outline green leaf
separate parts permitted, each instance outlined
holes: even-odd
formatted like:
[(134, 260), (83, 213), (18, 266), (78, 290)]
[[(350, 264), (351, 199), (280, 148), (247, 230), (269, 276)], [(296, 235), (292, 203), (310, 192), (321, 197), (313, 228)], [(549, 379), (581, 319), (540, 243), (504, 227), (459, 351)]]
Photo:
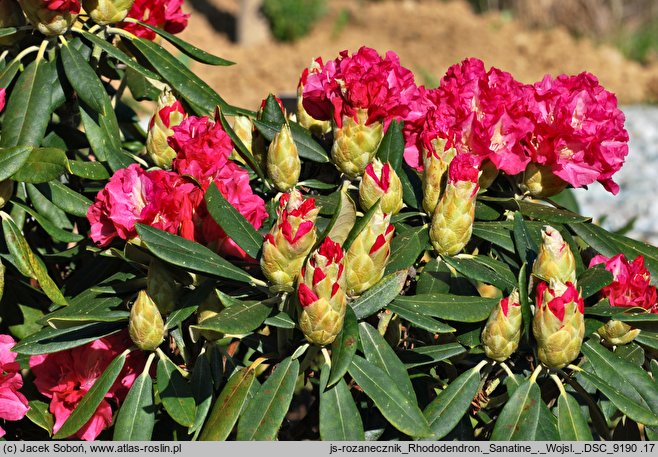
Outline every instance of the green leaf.
[(230, 204), (218, 189), (215, 183), (212, 183), (206, 192), (205, 199), (208, 210), (212, 217), (228, 236), (252, 258), (256, 259), (263, 243), (263, 236), (253, 227), (251, 223)]
[(159, 28), (140, 21), (135, 21), (140, 25), (153, 31), (169, 42), (186, 55), (199, 62), (210, 65), (219, 66), (227, 66), (234, 65), (234, 62), (229, 61), (211, 54), (198, 48), (168, 32)]
[(569, 224), (569, 227), (586, 243), (601, 254), (607, 257), (612, 257), (619, 253), (619, 249), (611, 238), (609, 233), (603, 229), (591, 223), (580, 223), (578, 224)]
[(264, 324), (279, 328), (288, 329), (294, 329), (296, 326), (295, 320), (294, 322), (288, 313), (282, 311), (275, 314), (265, 319)]
[(479, 389), (480, 377), (479, 369), (473, 368), (466, 371), (459, 376), (428, 405), (424, 411), (424, 414), (434, 434), (432, 438), (438, 440), (446, 436), (457, 424), (466, 413)]
[(356, 221), (356, 206), (352, 198), (348, 195), (346, 185), (344, 185), (340, 191), (340, 199), (338, 207), (327, 227), (324, 231), (318, 238), (318, 244), (326, 237), (330, 238), (333, 241), (342, 245), (347, 238)]
[(523, 327), (523, 338), (528, 344), (530, 341), (530, 331), (533, 318), (533, 314), (530, 301), (528, 286), (528, 277), (526, 273), (528, 264), (524, 262), (520, 269), (518, 277), (518, 283), (519, 299), (521, 307)]
[(565, 392), (564, 394), (559, 396), (558, 401), (557, 413), (558, 421), (558, 429), (560, 440), (565, 441), (592, 441), (593, 439), (587, 420), (584, 416), (577, 401), (569, 394)]
[(491, 284), (508, 293), (517, 286), (517, 280), (507, 264), (485, 256), (464, 256), (456, 257), (442, 256), (443, 260), (449, 265), (459, 272), (470, 279), (480, 281)]
[(492, 222), (482, 222), (476, 221), (473, 225), (473, 235), (479, 238), (490, 242), (505, 249), (510, 252), (515, 252), (515, 246), (514, 241), (512, 238), (512, 231), (509, 222), (494, 221)]
[(408, 435), (417, 438), (430, 436), (432, 432), (425, 418), (415, 402), (411, 401), (396, 385), (392, 379), (382, 370), (359, 356), (355, 356), (349, 369), (350, 374), (361, 388), (373, 401), (381, 413), (395, 428)]
[(439, 362), (461, 354), (465, 353), (466, 349), (458, 343), (449, 343), (440, 345), (422, 346), (409, 351), (405, 351), (400, 354), (400, 356), (405, 365), (408, 369), (431, 364), (435, 364)]
[(451, 276), (451, 272), (444, 262), (438, 258), (433, 258), (423, 267), (416, 285), (416, 293), (419, 294), (442, 293), (448, 293), (450, 289)]
[[(41, 310), (23, 305), (17, 304), (23, 317), (23, 324), (11, 325), (8, 327), (12, 335), (14, 335), (17, 339), (21, 340), (38, 331), (41, 329), (42, 325), (39, 323), (44, 314)], [(2, 287), (0, 287), (0, 301), (2, 297)], [(0, 271), (0, 284), (2, 281), (2, 275)]]
[(408, 206), (415, 209), (422, 209), (422, 201), (423, 197), (422, 184), (417, 172), (405, 163), (402, 163), (402, 171), (399, 175), (403, 189), (403, 201)]
[(355, 223), (349, 232), (344, 242), (342, 243), (342, 247), (345, 252), (347, 252), (352, 244), (360, 234), (369, 224), (371, 220), (375, 213), (380, 209), (379, 200), (360, 218)]
[(28, 159), (33, 149), (31, 146), (20, 145), (22, 146), (17, 146), (5, 148), (0, 148), (0, 182), (6, 180), (19, 170)]
[(525, 200), (516, 200), (520, 212), (525, 216), (547, 222), (570, 224), (590, 221), (591, 217), (586, 217), (570, 211), (562, 209), (558, 209), (552, 206), (542, 204), (532, 203)]
[(578, 277), (577, 281), (579, 289), (581, 289), (581, 295), (584, 299), (592, 296), (604, 287), (610, 284), (614, 280), (613, 275), (604, 268), (602, 264), (595, 266), (586, 270)]
[(115, 323), (93, 323), (80, 326), (60, 329), (51, 328), (47, 327), (25, 338), (18, 343), (12, 349), (15, 353), (30, 355), (37, 355), (46, 354), (63, 351), (81, 346), (95, 340), (114, 333), (121, 328), (125, 328), (125, 324), (119, 325)]
[(12, 179), (16, 181), (35, 183), (47, 182), (57, 178), (64, 174), (67, 170), (68, 162), (65, 151), (55, 148), (34, 148), (31, 152), (28, 158), (23, 164), (19, 170), (12, 175)]
[(407, 276), (407, 270), (401, 270), (387, 275), (358, 298), (350, 303), (350, 306), (354, 312), (357, 319), (362, 319), (367, 317), (382, 309), (398, 296), (404, 286)]
[[(309, 132), (297, 123), (293, 122), (289, 122), (292, 135), (300, 157), (308, 160), (320, 163), (325, 163), (329, 162), (329, 158), (322, 146), (317, 143)], [(262, 120), (257, 120), (253, 120), (254, 125), (258, 130), (268, 141), (272, 141), (274, 137), (281, 129), (282, 125), (275, 122), (269, 122)]]
[(121, 148), (120, 138), (121, 134), (115, 113), (111, 106), (108, 98), (105, 98), (107, 115), (101, 115), (83, 103), (79, 103), (79, 110), (86, 137), (93, 152), (100, 161), (106, 162), (113, 171), (128, 167), (133, 161), (123, 152)]
[(327, 190), (336, 188), (338, 184), (332, 183), (328, 183), (315, 179), (307, 179), (297, 183), (297, 187), (307, 187), (312, 189)]
[(217, 93), (185, 66), (181, 64), (179, 60), (159, 45), (149, 40), (137, 38), (130, 42), (144, 57), (171, 87), (192, 105), (197, 114), (206, 115), (213, 113), (218, 105), (223, 109), (228, 108), (227, 104)]
[(527, 224), (519, 212), (515, 212), (514, 216), (513, 229), (514, 244), (522, 262), (524, 262), (528, 265), (532, 266), (537, 256), (538, 251), (538, 247), (530, 235)]
[(253, 278), (245, 272), (205, 247), (197, 243), (146, 225), (136, 224), (137, 231), (142, 241), (155, 256), (174, 265), (200, 273), (205, 273), (217, 277), (235, 280), (241, 282), (250, 283)]
[(31, 184), (26, 184), (25, 188), (29, 197), (30, 202), (36, 211), (59, 228), (71, 230), (73, 229), (73, 224), (71, 223), (67, 214), (54, 204), (51, 200), (54, 199), (50, 190), (47, 186), (39, 186)]
[(212, 378), (212, 369), (208, 351), (204, 351), (197, 359), (195, 363), (192, 375), (191, 384), (196, 406), (196, 414), (194, 424), (190, 429), (188, 433), (195, 433), (200, 431), (209, 412), (212, 404), (214, 387), (212, 382), (207, 381)]
[(514, 440), (529, 441), (535, 440), (539, 424), (541, 396), (540, 390), (536, 383), (528, 380), (516, 389), (503, 408), (496, 422), (490, 439), (493, 441), (510, 441)]
[(105, 102), (107, 95), (106, 91), (99, 77), (79, 51), (67, 43), (59, 48), (64, 70), (68, 80), (80, 99), (96, 112), (102, 115), (106, 115), (108, 106)]
[(417, 327), (433, 333), (453, 333), (456, 329), (442, 322), (405, 307), (397, 305), (394, 303), (390, 303), (385, 307)]
[(250, 440), (275, 440), (279, 429), (287, 413), (292, 400), (300, 366), (298, 360), (288, 357), (278, 364), (275, 370), (262, 385), (251, 401), (247, 405), (238, 423), (237, 440), (241, 441)]
[(265, 100), (265, 104), (262, 111), (262, 116), (261, 120), (266, 122), (270, 122), (276, 124), (280, 126), (286, 122), (286, 118), (275, 96), (270, 93)]
[(487, 298), (472, 296), (463, 296), (448, 294), (423, 294), (412, 296), (401, 296), (394, 300), (394, 304), (418, 313), (453, 321), (464, 322), (480, 322), (488, 318), (492, 308), (497, 304), (499, 300), (495, 298)]
[(69, 243), (75, 243), (85, 238), (81, 235), (72, 233), (60, 228), (55, 224), (44, 217), (28, 206), (14, 200), (13, 204), (22, 209), (32, 216), (35, 220), (50, 236), (54, 240)]
[(237, 372), (230, 378), (219, 396), (215, 402), (209, 417), (203, 429), (199, 439), (203, 441), (223, 441), (228, 437), (232, 430), (249, 397), (249, 393), (256, 377), (255, 370), (248, 368), (243, 368)]
[(325, 364), (321, 370), (320, 387), (320, 401), (319, 412), (320, 416), (319, 423), (321, 440), (330, 441), (361, 441), (365, 440), (363, 425), (358, 409), (355, 404), (349, 389), (345, 381), (341, 378), (338, 383), (327, 389), (327, 380), (329, 377), (330, 368)]
[(217, 315), (207, 319), (197, 325), (190, 326), (190, 330), (196, 331), (207, 330), (222, 333), (236, 335), (247, 333), (259, 327), (269, 315), (271, 311), (271, 307), (261, 302), (246, 302), (237, 304), (223, 310)]
[(45, 320), (54, 328), (65, 328), (93, 322), (116, 322), (128, 320), (130, 313), (126, 310), (122, 309), (114, 310), (113, 308), (123, 305), (123, 300), (118, 297), (89, 297), (88, 299), (82, 300), (72, 301), (70, 305), (45, 316)]
[(73, 160), (69, 160), (69, 164), (70, 170), (73, 175), (92, 180), (100, 180), (98, 181), (109, 179), (110, 176), (103, 164), (99, 162), (89, 162)]
[(429, 230), (427, 226), (416, 227), (412, 229), (402, 230), (399, 225), (396, 228), (396, 233), (391, 243), (391, 253), (388, 264), (385, 271), (386, 274), (399, 270), (405, 270), (414, 265), (422, 253), (428, 248), (429, 240)]
[(343, 378), (349, 367), (358, 347), (359, 337), (359, 328), (356, 316), (352, 309), (348, 306), (344, 319), (343, 328), (331, 345), (331, 374), (326, 384), (330, 387)]
[(363, 322), (359, 324), (360, 341), (363, 352), (368, 362), (384, 371), (389, 376), (404, 395), (415, 403), (417, 403), (415, 392), (406, 369), (404, 365), (397, 356), (393, 350), (376, 329), (367, 323)]
[(193, 426), (196, 412), (196, 406), (191, 386), (186, 380), (173, 362), (166, 357), (162, 357), (158, 362), (157, 369), (157, 384), (160, 398), (164, 407), (172, 419), (184, 427), (188, 427)]
[(393, 119), (389, 125), (376, 153), (377, 158), (383, 163), (388, 162), (398, 175), (398, 176), (403, 173), (402, 166), (402, 161), (404, 152), (405, 142), (402, 130), (402, 123)]
[(49, 79), (49, 73), (46, 68), (47, 63), (42, 59), (37, 59), (30, 63), (18, 78), (5, 107), (2, 129), (2, 136), (0, 142), (0, 147), (27, 146), (39, 146), (45, 134), (51, 115), (50, 103), (53, 85)]
[(658, 350), (658, 333), (648, 332), (643, 330), (635, 339), (636, 342), (640, 344), (653, 349)]
[(96, 380), (92, 386), (78, 404), (53, 438), (58, 439), (69, 437), (75, 433), (88, 422), (120, 374), (126, 361), (126, 357), (129, 351), (126, 350), (112, 361), (103, 372)]
[(9, 87), (18, 71), (22, 67), (22, 63), (20, 59), (14, 59), (5, 67), (0, 71), (0, 87), (6, 88)]
[(88, 209), (92, 204), (90, 200), (84, 196), (72, 190), (63, 184), (57, 181), (51, 181), (48, 184), (52, 194), (52, 198), (53, 202), (56, 206), (70, 214), (80, 217), (86, 217)]
[(148, 372), (142, 372), (135, 380), (119, 410), (114, 428), (113, 441), (150, 441), (155, 423), (155, 412), (156, 408), (154, 404), (152, 380)]
[(39, 400), (31, 400), (29, 403), (29, 409), (26, 414), (26, 415), (31, 422), (48, 432), (51, 437), (54, 423), (54, 417), (49, 411), (49, 404)]

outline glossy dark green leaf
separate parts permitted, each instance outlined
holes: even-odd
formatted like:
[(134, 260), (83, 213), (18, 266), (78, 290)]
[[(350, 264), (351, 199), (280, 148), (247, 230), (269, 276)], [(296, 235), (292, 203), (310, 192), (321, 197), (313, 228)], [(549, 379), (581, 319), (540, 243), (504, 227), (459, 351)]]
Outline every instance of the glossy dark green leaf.
[(207, 380), (212, 379), (212, 370), (208, 350), (198, 357), (195, 363), (191, 378), (192, 388), (196, 406), (196, 413), (194, 423), (188, 433), (200, 432), (203, 425), (212, 405), (214, 385)]
[(197, 243), (146, 225), (136, 224), (137, 231), (141, 239), (155, 256), (174, 265), (197, 272), (204, 273), (217, 277), (230, 279), (241, 282), (251, 282), (252, 278), (245, 272), (232, 264), (209, 249)]
[(72, 301), (70, 305), (45, 316), (45, 320), (54, 328), (65, 328), (93, 322), (116, 322), (128, 320), (129, 312), (124, 309), (113, 309), (120, 307), (123, 303), (120, 297), (91, 297), (82, 301)]
[(515, 212), (514, 216), (513, 229), (514, 246), (521, 259), (521, 261), (527, 263), (527, 265), (532, 266), (537, 255), (538, 247), (531, 236), (528, 229), (528, 225), (519, 212)]
[(435, 364), (439, 362), (461, 354), (465, 353), (466, 349), (458, 343), (445, 343), (447, 344), (422, 346), (409, 351), (405, 351), (400, 354), (401, 359), (408, 369), (420, 366)]
[(445, 263), (440, 258), (433, 258), (424, 266), (416, 284), (416, 293), (419, 294), (442, 293), (448, 293), (450, 290), (450, 285), (452, 273)]
[(371, 208), (366, 211), (364, 215), (356, 221), (351, 229), (342, 245), (344, 251), (347, 252), (355, 240), (360, 234), (369, 224), (374, 214), (380, 209), (379, 200)]
[(434, 434), (431, 438), (437, 440), (442, 438), (447, 435), (467, 412), (479, 388), (480, 378), (479, 370), (473, 368), (463, 373), (450, 383), (446, 389), (440, 392), (436, 398), (425, 408), (424, 413)]
[(416, 395), (409, 377), (407, 370), (394, 351), (378, 331), (366, 322), (359, 323), (359, 331), (361, 346), (367, 361), (384, 371), (393, 381), (405, 396), (417, 404)]
[(113, 440), (118, 441), (150, 441), (155, 423), (155, 414), (156, 406), (154, 405), (152, 380), (148, 372), (142, 372), (135, 380), (119, 410), (114, 427)]
[(70, 160), (69, 163), (70, 170), (73, 175), (92, 180), (107, 180), (110, 176), (103, 164), (99, 162), (89, 162), (74, 160)]
[(45, 186), (39, 186), (31, 184), (26, 184), (25, 188), (29, 197), (29, 200), (33, 208), (41, 215), (51, 222), (57, 225), (59, 228), (71, 230), (73, 229), (73, 225), (70, 221), (66, 213), (53, 203), (51, 200), (55, 200), (49, 187)]
[(453, 321), (464, 322), (479, 322), (487, 319), (493, 307), (498, 303), (498, 299), (472, 296), (463, 296), (448, 294), (423, 294), (412, 296), (401, 296), (394, 300), (395, 304), (418, 313)]
[(560, 440), (558, 429), (558, 422), (555, 416), (543, 401), (540, 404), (540, 415), (536, 433), (535, 436), (537, 441), (549, 441), (551, 442)]
[(274, 124), (278, 124), (280, 126), (286, 122), (286, 118), (281, 108), (277, 99), (274, 95), (270, 93), (265, 100), (265, 104), (262, 110), (262, 115), (261, 120), (266, 122), (270, 122)]
[(121, 372), (126, 361), (127, 351), (116, 357), (105, 369), (86, 393), (55, 435), (53, 439), (59, 439), (71, 436), (87, 423), (103, 400), (110, 389)]
[(531, 441), (535, 440), (539, 424), (540, 414), (541, 393), (539, 388), (536, 383), (527, 380), (517, 388), (506, 403), (497, 419), (490, 439), (494, 441)]
[(557, 415), (558, 419), (558, 428), (560, 440), (565, 441), (589, 441), (593, 440), (592, 434), (586, 419), (581, 411), (579, 403), (570, 394), (566, 393), (564, 395), (560, 395), (558, 399)]
[(518, 200), (517, 203), (520, 211), (524, 216), (547, 222), (560, 223), (576, 223), (588, 221), (592, 219), (564, 209), (560, 209), (547, 205), (534, 203), (524, 200)]
[(578, 278), (578, 286), (581, 290), (581, 295), (583, 298), (587, 298), (593, 295), (613, 281), (613, 275), (609, 272), (601, 265), (599, 268), (595, 267), (585, 270)]
[(22, 145), (21, 146), (17, 146), (5, 148), (0, 148), (0, 181), (6, 180), (19, 170), (25, 163), (28, 159), (34, 147)]
[(288, 329), (295, 329), (296, 325), (295, 321), (291, 318), (289, 314), (285, 312), (279, 312), (273, 315), (272, 315), (265, 319), (264, 324), (279, 328)]
[(355, 356), (349, 369), (350, 374), (354, 380), (373, 401), (382, 414), (395, 428), (408, 435), (417, 438), (430, 436), (432, 432), (425, 418), (415, 402), (410, 400), (384, 371), (359, 356)]
[(403, 161), (402, 166), (402, 171), (399, 175), (403, 190), (403, 200), (405, 204), (411, 208), (418, 209), (422, 209), (422, 201), (423, 197), (422, 184), (421, 180), (417, 172), (405, 163)]
[(23, 164), (19, 170), (12, 175), (12, 179), (16, 181), (35, 183), (41, 183), (50, 181), (59, 177), (67, 171), (68, 165), (68, 161), (64, 151), (56, 148), (34, 148), (31, 152), (28, 158)]
[(640, 344), (655, 350), (658, 350), (658, 333), (652, 332), (643, 331), (636, 337), (635, 341)]
[(607, 257), (612, 257), (619, 253), (620, 249), (611, 238), (609, 233), (603, 229), (591, 223), (581, 223), (579, 224), (570, 224), (569, 227), (586, 243), (601, 254)]
[(165, 357), (159, 360), (157, 366), (157, 381), (159, 396), (165, 409), (172, 419), (184, 427), (189, 427), (193, 425), (196, 413), (196, 406), (191, 386), (171, 360)]
[(451, 326), (433, 318), (417, 312), (407, 307), (401, 306), (394, 303), (390, 303), (385, 307), (389, 310), (397, 314), (402, 318), (417, 327), (433, 333), (452, 333), (456, 329)]
[(86, 217), (89, 206), (93, 203), (86, 197), (74, 191), (57, 181), (52, 181), (48, 184), (51, 191), (53, 202), (56, 206), (70, 214), (80, 217)]
[(490, 222), (482, 222), (476, 221), (473, 225), (473, 235), (479, 238), (490, 242), (511, 252), (515, 252), (515, 245), (512, 236), (512, 228), (509, 222), (494, 221)]
[[(312, 161), (322, 163), (329, 162), (329, 157), (321, 145), (316, 142), (308, 131), (295, 122), (289, 122), (292, 135), (300, 157)], [(275, 134), (281, 130), (281, 125), (274, 122), (269, 122), (261, 120), (253, 120), (254, 125), (258, 130), (268, 141), (272, 141)]]
[(205, 199), (209, 213), (217, 223), (231, 239), (251, 257), (256, 259), (263, 243), (263, 236), (253, 227), (251, 223), (230, 204), (218, 189), (216, 185), (212, 183), (206, 192)]
[(330, 368), (325, 364), (321, 370), (320, 387), (320, 403), (319, 410), (320, 417), (319, 422), (320, 434), (321, 440), (338, 441), (361, 441), (365, 440), (363, 425), (360, 415), (346, 382), (341, 378), (337, 384), (327, 388), (327, 380), (329, 377)]
[(125, 324), (107, 323), (92, 323), (79, 326), (60, 329), (47, 327), (23, 339), (12, 348), (13, 351), (20, 354), (33, 355), (45, 354), (63, 351), (89, 343), (98, 339), (116, 332), (121, 328), (125, 328)]
[(307, 187), (313, 189), (325, 190), (334, 189), (339, 185), (335, 183), (328, 183), (315, 179), (306, 179), (306, 180), (298, 182), (297, 187)]
[(518, 283), (519, 301), (520, 301), (523, 323), (523, 337), (526, 342), (530, 342), (530, 332), (533, 316), (531, 305), (531, 300), (529, 296), (529, 290), (528, 276), (527, 274), (528, 264), (524, 262), (520, 269), (518, 277)]
[(82, 54), (72, 46), (67, 43), (60, 48), (63, 67), (68, 80), (80, 99), (96, 112), (102, 115), (106, 115), (106, 109), (112, 106), (105, 103), (106, 91), (99, 77)]
[(402, 270), (391, 273), (384, 277), (362, 295), (350, 303), (350, 306), (354, 312), (357, 319), (363, 319), (386, 307), (389, 303), (397, 297), (404, 286), (407, 276), (407, 270)]
[(275, 440), (279, 429), (287, 413), (294, 394), (294, 390), (300, 368), (298, 360), (288, 357), (278, 364), (273, 372), (262, 385), (251, 401), (249, 402), (240, 418), (238, 425), (237, 440)]
[(106, 115), (101, 115), (83, 103), (79, 104), (81, 118), (87, 139), (91, 148), (98, 159), (103, 162), (106, 162), (113, 171), (128, 167), (133, 162), (131, 158), (122, 151), (120, 140), (121, 135), (117, 118), (115, 112), (111, 106), (109, 99), (104, 97)]
[(33, 423), (48, 432), (51, 437), (54, 423), (54, 417), (49, 411), (49, 404), (39, 400), (31, 400), (29, 403), (29, 409), (26, 414), (27, 418)]
[(47, 63), (42, 59), (37, 59), (30, 63), (20, 75), (7, 101), (4, 112), (0, 147), (27, 146), (39, 146), (45, 134), (51, 115), (50, 102), (53, 87), (49, 79), (49, 74), (46, 68)]
[(0, 70), (0, 87), (6, 88), (9, 87), (22, 65), (21, 59), (13, 59), (10, 63)]
[(516, 278), (506, 263), (498, 261), (486, 256), (452, 257), (445, 256), (443, 259), (446, 263), (465, 276), (471, 279), (494, 285), (508, 294), (517, 284)]
[(414, 265), (423, 252), (428, 248), (429, 238), (429, 231), (427, 226), (416, 227), (408, 230), (400, 230), (400, 225), (396, 229), (396, 233), (391, 243), (391, 252), (388, 265), (385, 270), (386, 274), (399, 270), (405, 270)]
[(348, 306), (345, 316), (342, 330), (331, 345), (331, 374), (326, 384), (330, 387), (343, 378), (349, 367), (358, 347), (359, 337), (359, 326), (354, 311)]
[(399, 176), (402, 172), (402, 162), (405, 145), (405, 140), (402, 131), (402, 124), (394, 119), (389, 125), (376, 153), (377, 158), (384, 163), (388, 162)]
[(640, 345), (635, 342), (631, 342), (624, 345), (616, 346), (614, 349), (614, 354), (619, 357), (628, 361), (636, 365), (641, 367), (645, 361), (645, 351)]
[(191, 330), (208, 330), (221, 333), (237, 335), (247, 333), (259, 327), (269, 315), (271, 311), (271, 307), (261, 302), (245, 302), (230, 307), (223, 310), (217, 315), (207, 319), (201, 323), (190, 327)]
[(62, 229), (52, 222), (28, 206), (14, 200), (14, 205), (21, 208), (33, 217), (38, 224), (44, 229), (53, 240), (69, 243), (75, 243), (85, 238), (82, 235), (76, 234)]

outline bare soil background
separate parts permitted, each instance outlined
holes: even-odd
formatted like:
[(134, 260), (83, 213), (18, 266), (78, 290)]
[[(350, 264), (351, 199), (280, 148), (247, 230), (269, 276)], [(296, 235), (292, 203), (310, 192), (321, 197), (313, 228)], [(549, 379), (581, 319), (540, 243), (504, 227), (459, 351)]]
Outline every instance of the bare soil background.
[(188, 0), (185, 7), (192, 14), (188, 27), (180, 36), (191, 43), (237, 63), (229, 67), (215, 67), (193, 64), (192, 69), (232, 104), (255, 110), (267, 93), (289, 94), (295, 91), (300, 73), (315, 57), (334, 58), (342, 50), (356, 51), (362, 44), (375, 48), (382, 54), (391, 49), (400, 56), (402, 64), (414, 71), (418, 83), (431, 87), (436, 85), (448, 67), (467, 57), (479, 57), (488, 66), (494, 66), (510, 72), (522, 82), (531, 83), (541, 79), (546, 74), (575, 74), (585, 70), (595, 74), (606, 88), (617, 94), (621, 104), (644, 103), (658, 100), (658, 63), (647, 67), (624, 58), (617, 49), (604, 45), (598, 45), (587, 39), (575, 39), (563, 28), (540, 29), (527, 26), (518, 20), (499, 13), (476, 15), (464, 0), (394, 0), (371, 2), (352, 0), (330, 0), (328, 13), (313, 29), (309, 35), (294, 43), (278, 43), (272, 40), (248, 46), (242, 46), (235, 43), (238, 0)]

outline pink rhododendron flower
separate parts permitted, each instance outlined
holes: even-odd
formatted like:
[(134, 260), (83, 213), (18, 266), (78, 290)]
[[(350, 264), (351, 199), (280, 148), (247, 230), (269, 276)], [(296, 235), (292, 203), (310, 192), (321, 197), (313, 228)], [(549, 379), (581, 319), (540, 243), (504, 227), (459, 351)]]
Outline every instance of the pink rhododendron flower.
[(44, 0), (44, 4), (48, 10), (62, 12), (69, 12), (72, 14), (76, 14), (80, 13), (81, 5), (79, 0)]
[(179, 125), (172, 128), (174, 135), (168, 138), (169, 145), (178, 153), (172, 164), (173, 169), (182, 175), (189, 175), (198, 181), (205, 190), (216, 175), (226, 164), (233, 148), (232, 141), (219, 122), (215, 122), (206, 117), (190, 116)]
[[(35, 376), (34, 384), (40, 393), (51, 399), (49, 410), (54, 416), (55, 420), (53, 431), (57, 432), (112, 360), (133, 344), (125, 331), (96, 340), (91, 343), (65, 351), (50, 354), (31, 356), (30, 367)], [(118, 406), (125, 398), (136, 377), (141, 371), (145, 363), (144, 354), (140, 351), (128, 353), (124, 367), (116, 380), (90, 419), (74, 436), (84, 440), (93, 440), (107, 427), (112, 423), (112, 404)]]
[(0, 111), (1, 113), (5, 106), (6, 89), (4, 88), (0, 88)]
[(467, 181), (473, 183), (478, 183), (479, 171), (476, 157), (470, 154), (457, 154), (451, 162), (448, 168), (448, 180), (450, 183), (454, 183)]
[(118, 170), (110, 179), (105, 188), (97, 194), (94, 204), (90, 206), (87, 216), (91, 224), (91, 238), (100, 246), (107, 246), (116, 236), (127, 241), (137, 236), (135, 223), (147, 224), (166, 231), (192, 238), (192, 221), (193, 211), (203, 196), (201, 191), (193, 184), (172, 172), (157, 170), (146, 172), (136, 163), (124, 169)]
[[(24, 395), (18, 391), (23, 385), (23, 380), (20, 373), (20, 365), (15, 361), (17, 354), (11, 351), (15, 343), (14, 339), (8, 335), (0, 334), (0, 419), (15, 421), (22, 419), (26, 414), (29, 409), (28, 401)], [(5, 431), (0, 426), (0, 437), (5, 436)]]
[[(190, 15), (182, 12), (183, 0), (136, 0), (128, 13), (128, 17), (136, 19), (174, 34), (179, 33), (185, 29)], [(146, 39), (153, 40), (156, 36), (155, 32), (137, 24), (129, 23), (123, 23), (122, 27), (126, 30), (138, 36)]]
[(602, 295), (609, 300), (611, 306), (628, 307), (638, 307), (643, 308), (654, 314), (658, 314), (658, 298), (655, 286), (650, 285), (651, 278), (649, 272), (644, 265), (644, 257), (640, 255), (633, 262), (629, 262), (623, 254), (618, 254), (610, 258), (600, 255), (595, 256), (590, 263), (590, 267), (599, 264), (605, 264), (605, 269), (613, 274), (614, 279), (612, 283), (602, 289)]
[(576, 188), (598, 181), (609, 191), (616, 195), (620, 187), (612, 180), (612, 175), (620, 169), (628, 152), (628, 134), (624, 127), (624, 114), (618, 109), (616, 97), (601, 86), (595, 76), (585, 72), (575, 76), (560, 75), (555, 79), (548, 76), (534, 85), (535, 101), (530, 106), (535, 126), (534, 136), (529, 146), (529, 151), (533, 161), (542, 165), (550, 166), (556, 175)]
[(160, 118), (165, 127), (171, 127), (171, 114), (177, 112), (186, 117), (186, 113), (180, 101), (176, 99), (172, 104), (166, 105), (162, 108), (154, 115), (151, 118), (149, 122), (149, 129), (153, 128), (156, 116)]

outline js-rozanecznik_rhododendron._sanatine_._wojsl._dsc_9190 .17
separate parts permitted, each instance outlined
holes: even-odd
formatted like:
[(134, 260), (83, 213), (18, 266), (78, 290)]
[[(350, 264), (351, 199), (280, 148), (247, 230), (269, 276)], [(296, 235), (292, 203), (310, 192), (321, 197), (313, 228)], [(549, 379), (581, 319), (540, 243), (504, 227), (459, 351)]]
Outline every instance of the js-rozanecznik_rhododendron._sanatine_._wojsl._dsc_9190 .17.
[[(217, 68), (234, 64), (177, 38), (189, 20), (179, 0), (1, 0), (0, 5), (0, 212), (3, 236), (0, 245), (1, 334), (0, 416), (5, 439), (160, 440), (563, 440), (658, 439), (658, 311), (655, 279), (658, 274), (658, 248), (598, 226), (572, 204), (571, 189), (600, 186), (615, 195), (620, 188), (614, 180), (628, 153), (628, 134), (616, 98), (592, 74), (548, 75), (533, 84), (520, 83), (513, 75), (470, 56), (446, 69), (437, 88), (419, 86), (417, 75), (403, 66), (395, 52), (364, 47), (317, 58), (300, 71), (296, 108), (289, 113), (276, 96), (264, 94), (261, 106), (234, 107), (178, 60), (179, 55)], [(141, 101), (155, 108), (145, 130), (134, 109)]]

